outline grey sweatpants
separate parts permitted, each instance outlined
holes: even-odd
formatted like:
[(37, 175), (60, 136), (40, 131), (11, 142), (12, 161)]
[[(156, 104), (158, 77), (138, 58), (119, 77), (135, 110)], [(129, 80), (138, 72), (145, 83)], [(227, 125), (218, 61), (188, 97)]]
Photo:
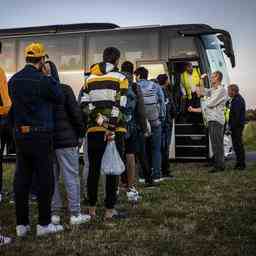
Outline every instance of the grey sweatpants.
[(67, 192), (68, 201), (69, 205), (69, 208), (71, 215), (76, 215), (80, 214), (81, 210), (80, 205), (80, 189), (79, 166), (79, 155), (78, 150), (75, 146), (71, 148), (67, 148), (59, 149), (55, 150), (56, 158), (56, 162), (54, 165), (55, 187), (54, 193), (52, 201), (52, 211), (58, 214), (62, 207), (62, 202), (59, 187), (59, 182), (60, 174), (62, 174), (64, 180), (65, 188)]
[(208, 126), (209, 130), (209, 134), (212, 146), (213, 153), (214, 157), (214, 167), (216, 168), (220, 168), (220, 169), (224, 168), (224, 125), (222, 125), (218, 122), (214, 121), (209, 121)]

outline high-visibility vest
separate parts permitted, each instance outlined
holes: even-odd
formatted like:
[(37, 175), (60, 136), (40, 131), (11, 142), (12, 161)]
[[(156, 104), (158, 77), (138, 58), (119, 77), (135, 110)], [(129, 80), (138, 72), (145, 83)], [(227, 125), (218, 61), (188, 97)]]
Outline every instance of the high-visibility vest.
[[(192, 99), (192, 90), (190, 80), (189, 78), (190, 74), (186, 71), (181, 74), (181, 83), (184, 89), (185, 93), (184, 97), (190, 100)], [(194, 68), (193, 70), (192, 77), (192, 81), (193, 85), (200, 87), (200, 81), (201, 77), (200, 70), (198, 68)]]
[(225, 106), (224, 109), (224, 113), (225, 123), (228, 123), (229, 122), (230, 112), (230, 107), (229, 106)]
[(6, 76), (4, 71), (0, 67), (0, 117), (3, 116), (7, 115), (11, 107), (11, 100), (9, 96), (8, 87)]

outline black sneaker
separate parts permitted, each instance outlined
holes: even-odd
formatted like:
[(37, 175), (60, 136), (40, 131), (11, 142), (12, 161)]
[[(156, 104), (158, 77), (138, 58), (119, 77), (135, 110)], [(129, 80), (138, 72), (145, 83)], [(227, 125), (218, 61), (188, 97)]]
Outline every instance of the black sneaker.
[(159, 185), (160, 184), (157, 184), (153, 181), (149, 181), (151, 182), (145, 182), (145, 183), (144, 187), (147, 188), (153, 188)]
[(211, 173), (223, 172), (225, 169), (224, 167), (220, 168), (215, 167), (213, 168), (208, 172)]

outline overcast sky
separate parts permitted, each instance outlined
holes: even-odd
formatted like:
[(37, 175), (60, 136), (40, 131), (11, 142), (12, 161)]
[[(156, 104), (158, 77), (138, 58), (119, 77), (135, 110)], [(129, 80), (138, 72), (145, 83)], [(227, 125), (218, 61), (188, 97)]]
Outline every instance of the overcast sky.
[(176, 1), (172, 0), (135, 0), (118, 0), (97, 1), (75, 0), (71, 1), (61, 0), (45, 0), (41, 1), (29, 0), (2, 0), (1, 7), (0, 24), (0, 28), (36, 26), (41, 25), (92, 22), (110, 22), (115, 23), (121, 26), (133, 26), (155, 24), (165, 24), (204, 23), (230, 31), (232, 35), (237, 61), (237, 67), (231, 71), (231, 81), (240, 84), (242, 94), (246, 97), (248, 107), (252, 107), (256, 108), (256, 75), (254, 62), (256, 61), (256, 0), (190, 0), (180, 0)]

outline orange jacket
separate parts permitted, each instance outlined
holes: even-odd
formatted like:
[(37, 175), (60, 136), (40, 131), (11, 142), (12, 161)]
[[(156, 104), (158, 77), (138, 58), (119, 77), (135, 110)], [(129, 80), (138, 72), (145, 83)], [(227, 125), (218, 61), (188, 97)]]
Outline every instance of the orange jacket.
[(5, 115), (7, 115), (12, 105), (11, 100), (9, 96), (8, 87), (6, 76), (4, 71), (1, 67), (0, 70), (0, 95), (2, 103), (2, 105), (0, 105), (0, 116)]

